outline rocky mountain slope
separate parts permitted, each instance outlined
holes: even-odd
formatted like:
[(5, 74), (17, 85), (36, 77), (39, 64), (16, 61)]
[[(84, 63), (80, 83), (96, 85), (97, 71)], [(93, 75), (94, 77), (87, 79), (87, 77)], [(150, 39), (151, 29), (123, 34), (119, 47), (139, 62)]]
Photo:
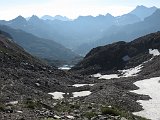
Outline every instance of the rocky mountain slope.
[(149, 53), (148, 55), (149, 49), (160, 49), (160, 32), (156, 32), (139, 38), (131, 42), (123, 42), (125, 41), (118, 42), (104, 46), (101, 46), (93, 49), (86, 55), (84, 59), (73, 68), (73, 70), (77, 71), (84, 74), (91, 74), (105, 71), (112, 72), (118, 70), (125, 69), (123, 68), (128, 68), (139, 65), (140, 64), (150, 58), (151, 56)]
[(51, 40), (40, 38), (31, 34), (25, 32), (21, 30), (13, 29), (7, 26), (0, 26), (0, 30), (2, 30), (10, 34), (15, 42), (19, 45), (23, 47), (26, 51), (33, 55), (42, 59), (46, 59), (52, 62), (53, 64), (55, 60), (62, 61), (70, 61), (75, 58), (79, 56), (73, 52), (69, 49), (68, 49), (61, 45), (57, 43), (52, 40)]
[[(155, 91), (159, 89), (160, 63), (159, 65), (160, 53), (160, 32), (155, 32), (157, 33), (152, 33), (134, 40), (134, 41), (126, 43), (122, 41), (104, 46), (101, 46), (91, 50), (86, 56), (83, 61), (73, 68), (72, 71), (76, 73), (77, 72), (81, 74), (89, 74), (93, 77), (98, 77), (99, 83), (94, 85), (92, 89), (92, 95), (86, 97), (84, 101), (88, 101), (98, 103), (103, 103), (101, 102), (107, 103), (112, 106), (113, 105), (119, 106), (121, 108), (126, 109), (133, 112), (134, 114), (139, 115), (145, 117), (149, 119), (158, 120), (159, 118), (159, 110), (158, 112), (159, 104), (159, 100), (158, 102), (159, 95), (155, 94)], [(141, 104), (141, 107), (138, 105), (136, 104)], [(141, 109), (142, 105), (144, 109)]]
[[(83, 77), (77, 77), (79, 76), (69, 74), (63, 71), (61, 71), (54, 67), (51, 67), (45, 64), (39, 60), (33, 57), (29, 54), (25, 52), (23, 48), (22, 48), (16, 44), (14, 42), (9, 34), (2, 31), (0, 33), (0, 119), (3, 120), (12, 120), (19, 119), (33, 120), (33, 119), (37, 120), (41, 118), (45, 118), (45, 116), (41, 114), (40, 115), (40, 111), (46, 111), (51, 110), (51, 106), (52, 107), (55, 100), (53, 100), (51, 95), (47, 94), (50, 92), (59, 91), (65, 92), (67, 90), (67, 86), (79, 81), (84, 81)], [(54, 113), (53, 111), (48, 113), (53, 113), (53, 117)]]
[[(11, 36), (7, 33), (1, 31), (0, 34), (0, 120), (47, 120), (62, 119), (71, 120), (69, 119), (80, 120), (88, 119), (99, 120), (111, 119), (118, 120), (145, 120), (145, 119), (132, 115), (131, 112), (143, 109), (135, 101), (140, 98), (147, 98), (149, 97), (130, 94), (127, 92), (127, 88), (123, 88), (127, 84), (118, 84), (115, 80), (107, 81), (110, 83), (105, 83), (106, 81), (97, 80), (96, 78), (92, 78), (88, 76), (77, 75), (77, 74), (65, 71), (58, 70), (57, 68), (48, 66), (39, 60), (33, 57), (29, 54), (25, 52), (23, 48), (14, 43)], [(127, 97), (122, 97), (121, 94), (127, 94)], [(134, 86), (130, 85), (130, 89)], [(53, 95), (49, 95), (48, 93), (52, 93)], [(124, 102), (119, 102), (120, 99)], [(130, 102), (130, 105), (125, 103)], [(87, 95), (83, 94), (87, 92)], [(56, 95), (54, 94), (58, 94), (58, 98)], [(101, 96), (102, 92), (104, 94)]]

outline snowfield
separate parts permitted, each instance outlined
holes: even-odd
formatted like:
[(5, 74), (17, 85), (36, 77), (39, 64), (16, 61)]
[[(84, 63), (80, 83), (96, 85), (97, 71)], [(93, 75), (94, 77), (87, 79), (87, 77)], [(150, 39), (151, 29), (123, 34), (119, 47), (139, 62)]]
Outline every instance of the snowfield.
[(121, 72), (122, 76), (119, 77), (128, 77), (137, 76), (138, 74), (141, 70), (143, 66), (141, 63), (140, 65), (133, 68), (128, 69), (124, 70), (119, 70), (117, 71)]
[[(119, 70), (117, 71), (121, 73), (121, 75), (115, 74), (106, 75), (102, 75), (99, 73), (92, 75), (90, 76), (94, 77), (97, 77), (99, 79), (108, 79), (106, 80), (110, 79), (124, 77), (130, 77), (137, 76), (139, 72), (140, 72), (143, 67), (143, 63), (144, 64), (152, 60), (153, 58), (154, 57), (160, 55), (160, 53), (158, 49), (149, 49), (149, 54), (153, 55), (153, 56), (150, 60), (146, 61), (139, 65), (133, 68), (128, 69), (124, 70)], [(125, 62), (126, 61), (130, 59), (131, 58), (127, 55), (122, 58)]]
[[(134, 84), (140, 88), (137, 90), (131, 91), (129, 92), (133, 92), (139, 94), (147, 95), (151, 97), (151, 99), (149, 100), (139, 100), (136, 102), (138, 102), (142, 105), (144, 110), (143, 110), (139, 112), (134, 112), (133, 114), (144, 117), (148, 119), (155, 120), (160, 120), (160, 92), (159, 94), (160, 88), (160, 77), (153, 77), (155, 78), (146, 79), (139, 81), (135, 82)], [(128, 69), (124, 70), (117, 70), (122, 74), (118, 75), (119, 74), (102, 75), (99, 73), (92, 75), (92, 77), (97, 77), (99, 79), (108, 79), (124, 77), (128, 77), (137, 76), (139, 72), (140, 72), (143, 67), (143, 63), (144, 64), (152, 60), (155, 56), (159, 56), (160, 55), (160, 51), (159, 53), (158, 49), (149, 49), (149, 54), (153, 55), (153, 56), (150, 60), (146, 61), (139, 65), (133, 68)], [(124, 60), (126, 60), (126, 55)]]
[(140, 65), (136, 66), (136, 67), (124, 70), (117, 70), (122, 74), (118, 75), (120, 74), (112, 74), (106, 75), (102, 75), (99, 73), (98, 73), (90, 76), (94, 77), (97, 77), (99, 79), (106, 79), (107, 80), (115, 78), (127, 77), (131, 77), (139, 75), (138, 74), (141, 70), (143, 66), (141, 63)]
[[(80, 97), (84, 97), (89, 95), (92, 93), (89, 91), (82, 91), (78, 92), (74, 92), (72, 93), (73, 95), (74, 96), (70, 98)], [(62, 92), (55, 92), (51, 93), (47, 93), (53, 96), (52, 98), (55, 99), (63, 99), (64, 97), (62, 96), (66, 94)], [(69, 94), (68, 92), (67, 94)]]
[(86, 85), (90, 86), (94, 86), (94, 84), (75, 84), (71, 86), (76, 87), (77, 87), (88, 86)]
[(160, 120), (160, 92), (159, 94), (160, 89), (160, 85), (159, 80), (160, 82), (160, 77), (156, 77), (148, 79), (147, 79), (135, 82), (134, 84), (140, 88), (138, 90), (130, 91), (138, 94), (148, 95), (153, 99), (147, 100), (140, 100), (136, 102), (138, 102), (142, 105), (144, 110), (143, 110), (139, 112), (134, 112), (133, 114), (147, 118), (153, 120)]
[(63, 99), (64, 97), (62, 96), (66, 93), (60, 92), (55, 92), (51, 93), (47, 93), (53, 96), (53, 99)]
[(89, 91), (82, 91), (80, 92), (73, 92), (73, 97), (82, 97), (90, 95), (92, 93)]
[(97, 79), (108, 79), (117, 78), (121, 78), (117, 76), (119, 75), (117, 74), (112, 74), (108, 75), (100, 75), (102, 76)]
[(158, 49), (149, 49), (149, 54), (154, 55), (152, 56), (156, 56), (160, 55), (160, 53)]

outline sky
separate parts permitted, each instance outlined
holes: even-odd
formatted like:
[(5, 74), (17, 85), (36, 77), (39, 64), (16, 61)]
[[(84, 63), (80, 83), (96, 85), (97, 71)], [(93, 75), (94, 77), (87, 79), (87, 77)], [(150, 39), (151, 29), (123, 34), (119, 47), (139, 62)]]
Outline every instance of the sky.
[(18, 15), (22, 15), (24, 17), (28, 17), (34, 15), (36, 15), (40, 17), (44, 15), (52, 15), (50, 16), (60, 15), (69, 17), (70, 19), (74, 19), (78, 17), (79, 16), (85, 16), (89, 15), (96, 16), (100, 14), (104, 15), (108, 13), (112, 14), (114, 16), (118, 16), (129, 12), (134, 9), (137, 5), (143, 5), (149, 7), (155, 6), (159, 8), (160, 8), (160, 0), (1, 0), (0, 5), (0, 19), (3, 20), (1, 19), (9, 20), (14, 18), (18, 16)]

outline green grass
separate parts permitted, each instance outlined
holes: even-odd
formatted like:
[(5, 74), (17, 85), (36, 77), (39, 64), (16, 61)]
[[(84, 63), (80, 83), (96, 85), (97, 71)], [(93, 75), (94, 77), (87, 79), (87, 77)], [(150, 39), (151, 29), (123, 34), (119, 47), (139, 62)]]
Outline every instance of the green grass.
[(5, 109), (5, 105), (2, 103), (0, 103), (0, 111), (4, 111)]
[(25, 107), (32, 109), (39, 108), (43, 106), (41, 105), (40, 102), (29, 99), (25, 102)]
[(101, 109), (101, 113), (104, 115), (108, 115), (106, 114), (114, 116), (119, 116), (124, 117), (129, 120), (135, 120), (135, 118), (138, 120), (148, 120), (148, 119), (138, 116), (133, 115), (131, 112), (129, 112), (122, 110), (118, 109), (115, 107), (102, 107)]
[(84, 113), (84, 116), (90, 120), (92, 118), (98, 115), (96, 113), (91, 111), (92, 112), (88, 112)]
[(103, 115), (107, 115), (108, 113), (108, 115), (117, 116), (121, 114), (122, 113), (118, 110), (114, 108), (104, 107), (103, 108), (102, 106), (101, 111)]
[(42, 119), (40, 120), (58, 120), (60, 119), (48, 118), (44, 118)]

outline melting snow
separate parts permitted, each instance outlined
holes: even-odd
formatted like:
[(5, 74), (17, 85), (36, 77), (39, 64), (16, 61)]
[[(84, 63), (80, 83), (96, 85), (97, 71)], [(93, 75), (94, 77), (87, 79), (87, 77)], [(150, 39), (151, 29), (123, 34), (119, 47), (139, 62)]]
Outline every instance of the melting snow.
[[(154, 58), (152, 58), (149, 60), (144, 62), (138, 66), (136, 66), (136, 67), (124, 70), (119, 70), (117, 71), (121, 72), (122, 76), (120, 76), (117, 74), (103, 75), (102, 75), (99, 73), (92, 75), (90, 76), (95, 77), (97, 77), (99, 79), (110, 79), (114, 78), (127, 77), (137, 76), (139, 72), (140, 72), (142, 67), (143, 67), (143, 64), (148, 62), (152, 60)], [(156, 56), (160, 55), (160, 51), (159, 53), (158, 49), (149, 49), (149, 54), (153, 54), (151, 55)], [(127, 61), (131, 58), (127, 55), (122, 58), (124, 61)]]
[(35, 85), (39, 87), (41, 85), (39, 83), (35, 83)]
[(99, 77), (103, 76), (99, 73), (95, 74), (90, 76), (94, 77)]
[(71, 86), (75, 87), (79, 87), (86, 86), (86, 85), (93, 86), (95, 84), (75, 84)]
[(158, 49), (149, 49), (149, 54), (153, 54), (151, 55), (156, 56), (160, 55), (160, 51), (159, 53)]
[(121, 78), (116, 74), (112, 74), (108, 75), (103, 75), (97, 79), (108, 79), (117, 78)]
[(55, 115), (54, 114), (54, 118), (59, 119), (62, 117)]
[(58, 68), (58, 69), (65, 70), (70, 70), (72, 66), (73, 68), (73, 65), (63, 65), (63, 66)]
[(13, 101), (9, 102), (9, 104), (14, 105), (18, 104), (18, 101)]
[(67, 119), (74, 119), (76, 117), (69, 115), (65, 117), (69, 118)]
[(136, 66), (136, 67), (124, 70), (119, 70), (117, 71), (122, 72), (123, 75), (120, 77), (128, 77), (137, 76), (139, 72), (140, 72), (142, 67), (143, 67), (142, 64), (138, 66)]
[(133, 68), (128, 69), (124, 70), (119, 70), (117, 71), (121, 72), (122, 75), (120, 76), (117, 74), (102, 75), (99, 73), (92, 75), (92, 77), (98, 77), (98, 79), (108, 79), (106, 80), (114, 78), (128, 77), (137, 76), (139, 72), (140, 72), (142, 67), (143, 67), (141, 63), (140, 65)]
[(73, 92), (73, 97), (82, 97), (90, 95), (92, 93), (89, 91), (82, 91), (80, 92)]
[(53, 99), (63, 99), (64, 97), (62, 96), (66, 93), (60, 92), (52, 92), (54, 93), (49, 93), (47, 94), (53, 95)]
[(57, 69), (66, 70), (70, 70), (72, 68), (68, 67), (60, 67)]
[(21, 111), (15, 111), (18, 113), (24, 113)]
[(102, 75), (99, 73), (95, 74), (90, 76), (95, 77), (99, 79), (106, 79), (119, 78), (118, 75), (119, 74), (114, 74), (106, 75)]
[(144, 110), (143, 110), (139, 112), (134, 112), (134, 114), (140, 116), (145, 117), (152, 120), (160, 120), (160, 96), (159, 92), (160, 88), (160, 82), (159, 84), (160, 78), (160, 77), (156, 77), (154, 78), (146, 79), (144, 80), (135, 82), (134, 84), (140, 88), (140, 89), (132, 91), (130, 91), (138, 94), (140, 94), (149, 95), (152, 99), (146, 101), (142, 100), (136, 101), (139, 102), (140, 102), (143, 107)]

